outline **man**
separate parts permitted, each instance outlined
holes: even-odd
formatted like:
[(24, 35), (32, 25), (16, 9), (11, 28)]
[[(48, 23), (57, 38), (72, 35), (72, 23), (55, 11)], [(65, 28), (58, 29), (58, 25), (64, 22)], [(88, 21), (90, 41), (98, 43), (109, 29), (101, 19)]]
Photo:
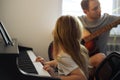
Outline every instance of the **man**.
[[(83, 31), (83, 38), (85, 46), (91, 49), (87, 49), (91, 52), (89, 52), (90, 58), (90, 64), (95, 67), (99, 66), (99, 65), (102, 61), (103, 60), (104, 60), (106, 53), (106, 49), (107, 41), (109, 36), (110, 30), (112, 27), (116, 27), (116, 24), (117, 26), (120, 22), (120, 17), (115, 16), (111, 15), (110, 15), (106, 13), (105, 14), (101, 16), (101, 11), (100, 2), (97, 0), (82, 0), (81, 2), (81, 6), (85, 15), (79, 16), (79, 18), (83, 24), (84, 28), (85, 26), (85, 31)], [(117, 21), (117, 20), (119, 21), (110, 27), (107, 27), (105, 26), (115, 21)], [(94, 41), (92, 42), (93, 44), (90, 43), (90, 44), (88, 42), (91, 42), (89, 41)], [(87, 44), (88, 43), (90, 45), (88, 46), (86, 46)], [(92, 48), (88, 47), (90, 46), (92, 47), (94, 48)], [(104, 28), (105, 27), (107, 28)]]
[[(93, 33), (101, 28), (106, 26), (107, 25), (108, 25), (113, 22), (117, 20), (119, 20), (119, 22), (117, 23), (113, 26), (110, 28), (115, 27), (116, 27), (120, 21), (120, 15), (119, 17), (111, 15), (110, 15), (106, 13), (105, 14), (101, 16), (101, 11), (100, 2), (97, 0), (82, 0), (81, 5), (82, 8), (84, 13), (87, 15), (83, 16), (80, 16), (79, 18), (82, 22), (86, 30), (90, 31), (89, 32), (94, 34), (95, 36), (96, 32), (95, 34)], [(105, 30), (107, 31), (99, 33), (97, 34), (100, 34), (96, 37), (95, 37), (94, 41), (99, 51), (97, 51), (105, 54), (106, 54), (106, 46), (110, 31), (109, 29), (103, 29)]]

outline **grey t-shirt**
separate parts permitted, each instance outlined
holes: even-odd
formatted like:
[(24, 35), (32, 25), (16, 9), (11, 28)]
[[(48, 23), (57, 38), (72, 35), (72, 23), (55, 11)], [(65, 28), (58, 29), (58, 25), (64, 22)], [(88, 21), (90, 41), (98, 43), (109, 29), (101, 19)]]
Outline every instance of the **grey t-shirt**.
[[(101, 16), (101, 18), (94, 22), (92, 22), (88, 21), (86, 17), (84, 16), (86, 15), (83, 15), (78, 17), (81, 21), (84, 27), (91, 33), (92, 33), (100, 28), (105, 26), (113, 22), (114, 21), (118, 20), (119, 19), (120, 21), (120, 16), (116, 16), (110, 15), (106, 13), (105, 14)], [(106, 46), (110, 31), (109, 29), (108, 31), (107, 31), (103, 33), (98, 37), (93, 40), (95, 40), (95, 44), (96, 44), (100, 52), (107, 54), (106, 53)], [(116, 27), (115, 25), (114, 27)]]

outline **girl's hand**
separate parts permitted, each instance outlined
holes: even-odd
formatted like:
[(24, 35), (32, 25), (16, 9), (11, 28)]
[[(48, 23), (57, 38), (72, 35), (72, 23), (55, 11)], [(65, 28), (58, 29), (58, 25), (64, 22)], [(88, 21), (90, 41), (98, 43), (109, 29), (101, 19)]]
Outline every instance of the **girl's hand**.
[(48, 72), (53, 70), (53, 69), (50, 65), (45, 63), (43, 67), (44, 70), (48, 71)]
[(56, 61), (55, 60), (51, 61), (47, 61), (43, 58), (39, 56), (38, 56), (35, 61), (37, 62), (41, 62), (43, 65), (43, 69), (47, 71), (48, 71), (49, 74), (53, 77), (57, 76), (56, 75), (54, 71), (54, 67), (56, 66)]
[(50, 61), (46, 61), (45, 59), (39, 56), (38, 56), (35, 61), (37, 62), (41, 62), (43, 65), (46, 64), (50, 66), (55, 68), (57, 65), (57, 61), (55, 60)]
[(47, 61), (43, 58), (39, 56), (38, 56), (35, 61), (38, 62), (40, 62), (44, 65), (46, 62)]
[(45, 63), (43, 67), (43, 69), (47, 71), (52, 77), (55, 77), (56, 75), (54, 71), (54, 68), (50, 66), (50, 65)]

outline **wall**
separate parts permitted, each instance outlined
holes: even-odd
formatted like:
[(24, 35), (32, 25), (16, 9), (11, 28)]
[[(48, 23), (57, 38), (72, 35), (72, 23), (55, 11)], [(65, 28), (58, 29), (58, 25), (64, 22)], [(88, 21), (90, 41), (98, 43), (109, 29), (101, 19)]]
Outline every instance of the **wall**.
[(48, 55), (47, 52), (49, 44), (52, 40), (52, 36), (51, 34), (52, 30), (54, 27), (55, 22), (57, 18), (61, 15), (61, 8), (62, 0), (0, 0), (0, 21), (2, 21), (8, 32), (12, 38), (17, 38), (19, 45), (21, 45), (31, 47), (33, 48), (35, 54), (44, 57), (46, 59), (48, 59)]

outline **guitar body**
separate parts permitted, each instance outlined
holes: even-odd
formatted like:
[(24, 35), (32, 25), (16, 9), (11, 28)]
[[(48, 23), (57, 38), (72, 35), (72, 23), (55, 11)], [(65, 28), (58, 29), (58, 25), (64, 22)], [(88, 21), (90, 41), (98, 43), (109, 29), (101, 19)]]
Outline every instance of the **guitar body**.
[(84, 39), (88, 36), (92, 34), (87, 30), (85, 28), (83, 31), (82, 42), (81, 43), (87, 48), (89, 52), (89, 56), (91, 56), (97, 53), (98, 53), (99, 50), (98, 49), (96, 46), (95, 41), (94, 43), (94, 39), (86, 42)]

